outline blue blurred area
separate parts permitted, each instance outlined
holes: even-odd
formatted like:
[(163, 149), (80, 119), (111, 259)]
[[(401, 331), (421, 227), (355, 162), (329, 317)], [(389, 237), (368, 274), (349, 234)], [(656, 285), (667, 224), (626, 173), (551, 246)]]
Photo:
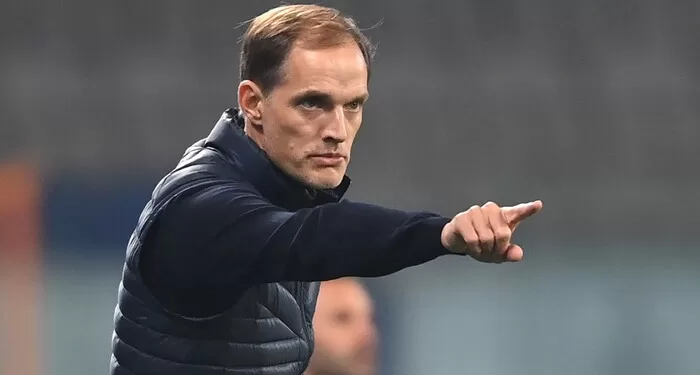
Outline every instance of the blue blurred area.
[(46, 184), (44, 211), (47, 249), (71, 249), (86, 257), (100, 257), (105, 249), (125, 247), (142, 209), (148, 200), (155, 185), (155, 181), (139, 181), (135, 180), (113, 181), (97, 184), (93, 181), (77, 178), (71, 179), (57, 179)]

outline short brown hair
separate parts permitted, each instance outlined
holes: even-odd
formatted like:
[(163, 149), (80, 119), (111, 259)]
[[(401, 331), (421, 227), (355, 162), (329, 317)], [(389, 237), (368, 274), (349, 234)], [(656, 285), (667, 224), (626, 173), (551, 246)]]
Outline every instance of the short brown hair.
[(243, 37), (240, 58), (240, 80), (252, 80), (266, 93), (272, 90), (281, 80), (282, 68), (290, 51), (296, 42), (308, 48), (322, 48), (336, 46), (353, 40), (360, 49), (367, 65), (368, 79), (375, 47), (358, 27), (353, 19), (345, 16), (335, 9), (317, 5), (308, 5), (286, 5), (273, 8), (253, 19)]

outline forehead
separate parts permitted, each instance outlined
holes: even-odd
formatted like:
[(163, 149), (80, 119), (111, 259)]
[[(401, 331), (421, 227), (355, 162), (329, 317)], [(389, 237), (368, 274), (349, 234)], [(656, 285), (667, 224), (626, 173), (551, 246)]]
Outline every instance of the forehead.
[(367, 83), (368, 75), (366, 62), (359, 47), (355, 43), (349, 42), (336, 46), (317, 49), (310, 49), (295, 45), (291, 50), (283, 68), (283, 78), (279, 88), (291, 92), (307, 90), (315, 90), (327, 93), (334, 96), (357, 95), (364, 95), (367, 91)]

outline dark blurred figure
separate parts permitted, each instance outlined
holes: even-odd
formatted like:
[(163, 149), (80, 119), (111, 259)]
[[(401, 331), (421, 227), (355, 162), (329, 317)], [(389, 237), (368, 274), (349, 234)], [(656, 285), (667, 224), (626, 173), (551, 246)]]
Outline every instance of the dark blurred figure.
[(357, 280), (353, 278), (345, 278), (321, 283), (320, 292), (314, 317), (313, 324), (316, 341), (316, 347), (305, 375), (375, 375), (377, 366), (378, 335), (374, 319), (373, 301), (363, 285)]

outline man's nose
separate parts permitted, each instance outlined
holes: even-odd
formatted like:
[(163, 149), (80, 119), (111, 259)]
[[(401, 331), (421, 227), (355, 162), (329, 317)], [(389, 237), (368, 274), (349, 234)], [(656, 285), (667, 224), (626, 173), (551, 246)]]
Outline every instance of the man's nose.
[(329, 122), (323, 131), (323, 136), (324, 140), (331, 141), (335, 143), (341, 143), (347, 140), (347, 121), (344, 109), (341, 107), (334, 109)]

